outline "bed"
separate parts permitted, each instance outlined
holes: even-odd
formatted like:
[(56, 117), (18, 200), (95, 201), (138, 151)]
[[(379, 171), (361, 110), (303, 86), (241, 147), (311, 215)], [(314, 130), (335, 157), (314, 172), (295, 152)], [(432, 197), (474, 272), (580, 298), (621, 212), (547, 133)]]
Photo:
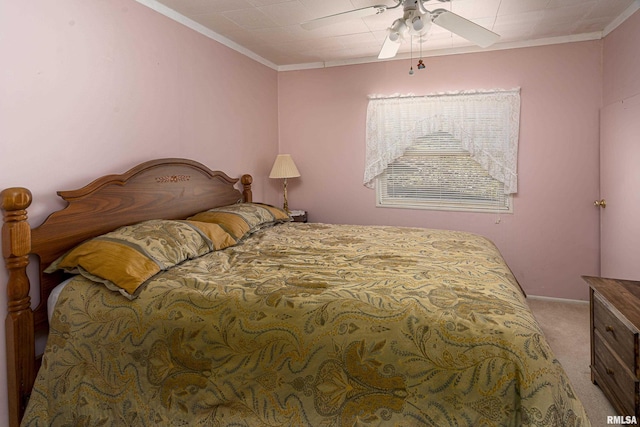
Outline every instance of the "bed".
[[(435, 426), (589, 426), (586, 413), (526, 304), (525, 296), (496, 247), (484, 237), (462, 232), (385, 226), (356, 226), (291, 222), (278, 208), (252, 202), (250, 175), (235, 179), (189, 159), (163, 159), (144, 163), (123, 174), (103, 177), (78, 190), (58, 193), (69, 205), (51, 215), (41, 226), (31, 229), (26, 219), (31, 197), (27, 189), (13, 188), (2, 191), (4, 257), (9, 273), (7, 331), (10, 418), (13, 426), (77, 425), (348, 426), (360, 425)], [(114, 245), (118, 239), (141, 238), (166, 257), (158, 271), (137, 266), (145, 274), (131, 287), (98, 272), (108, 257), (101, 254), (94, 268), (74, 261), (94, 251), (92, 244)], [(27, 269), (30, 254), (38, 257), (40, 306), (31, 310)], [(39, 332), (49, 334), (43, 358), (35, 356), (34, 338)], [(49, 321), (46, 301), (61, 282), (65, 282)]]

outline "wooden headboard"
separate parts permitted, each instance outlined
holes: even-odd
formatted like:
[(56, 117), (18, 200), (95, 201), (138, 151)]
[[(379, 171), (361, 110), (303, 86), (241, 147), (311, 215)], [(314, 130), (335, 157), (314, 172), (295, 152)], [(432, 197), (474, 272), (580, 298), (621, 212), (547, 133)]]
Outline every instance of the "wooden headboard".
[[(63, 276), (43, 273), (44, 268), (78, 243), (123, 226), (150, 219), (182, 219), (201, 211), (242, 201), (252, 202), (251, 184), (253, 179), (249, 174), (241, 177), (242, 191), (235, 188), (238, 179), (231, 178), (223, 172), (213, 171), (196, 161), (170, 158), (151, 161), (141, 164), (122, 174), (104, 176), (77, 190), (57, 192), (69, 204), (64, 208), (51, 214), (40, 226), (32, 229), (27, 221), (27, 210), (33, 198), (27, 188), (7, 188), (0, 193), (4, 221), (2, 228), (2, 250), (9, 276), (7, 288), (8, 308), (6, 327), (9, 412), (11, 426), (18, 426), (31, 391), (40, 360), (35, 353), (35, 335), (48, 331), (47, 299), (53, 288), (63, 280)], [(40, 304), (31, 310), (30, 285), (27, 270), (30, 254), (39, 258), (39, 288)]]

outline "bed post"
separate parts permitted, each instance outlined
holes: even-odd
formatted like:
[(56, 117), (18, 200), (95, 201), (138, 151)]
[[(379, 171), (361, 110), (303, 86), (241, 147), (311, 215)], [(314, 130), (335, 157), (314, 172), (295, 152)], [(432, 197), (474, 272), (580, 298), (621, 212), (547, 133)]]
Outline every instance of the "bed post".
[(251, 175), (247, 174), (241, 176), (241, 182), (243, 186), (243, 193), (242, 191), (244, 202), (248, 202), (246, 203), (252, 202), (252, 191), (251, 187), (253, 179)]
[(30, 285), (26, 272), (26, 268), (29, 262), (28, 256), (31, 249), (31, 229), (27, 220), (27, 209), (31, 203), (32, 196), (29, 190), (24, 188), (7, 188), (0, 193), (3, 214), (2, 237), (2, 250), (8, 274), (7, 294), (8, 298), (8, 310), (5, 324), (6, 332), (7, 374), (10, 426), (15, 427), (19, 426), (35, 376), (34, 320), (29, 293)]

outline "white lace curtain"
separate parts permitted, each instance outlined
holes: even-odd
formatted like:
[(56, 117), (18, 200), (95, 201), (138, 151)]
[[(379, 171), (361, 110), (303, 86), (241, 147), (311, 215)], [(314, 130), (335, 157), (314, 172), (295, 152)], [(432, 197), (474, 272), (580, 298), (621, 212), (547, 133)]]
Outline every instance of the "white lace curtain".
[(403, 96), (397, 95), (386, 97), (371, 94), (367, 110), (366, 151), (364, 185), (373, 189), (376, 176), (384, 172), (388, 165), (398, 158), (419, 138), (438, 132), (450, 133), (491, 176), (504, 184), (505, 194), (517, 193), (517, 160), (520, 108), (520, 88), (509, 90), (470, 91), (420, 96), (407, 95)]

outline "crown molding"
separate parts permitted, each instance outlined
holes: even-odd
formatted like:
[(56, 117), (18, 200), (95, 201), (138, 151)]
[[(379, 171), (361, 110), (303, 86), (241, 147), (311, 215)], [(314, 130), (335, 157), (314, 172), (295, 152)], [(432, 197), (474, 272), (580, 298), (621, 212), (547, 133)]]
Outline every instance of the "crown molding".
[(603, 38), (605, 37), (623, 23), (627, 19), (637, 11), (640, 10), (640, 0), (635, 0), (626, 10), (606, 27), (603, 31)]
[(167, 17), (186, 26), (187, 27), (205, 36), (218, 42), (223, 45), (244, 55), (274, 70), (278, 70), (278, 66), (272, 62), (260, 56), (227, 38), (198, 23), (155, 0), (135, 0), (139, 3), (146, 6)]
[[(584, 34), (540, 39), (520, 42), (508, 42), (496, 44), (488, 48), (482, 48), (475, 46), (463, 46), (463, 47), (424, 51), (421, 58), (485, 52), (542, 46), (596, 40), (602, 39), (602, 32), (593, 32)], [(398, 54), (394, 59), (380, 60), (375, 57), (358, 58), (340, 61), (336, 61), (312, 63), (285, 65), (278, 67), (278, 71), (295, 71), (318, 68), (325, 68), (341, 66), (404, 60), (412, 59), (409, 53)]]

